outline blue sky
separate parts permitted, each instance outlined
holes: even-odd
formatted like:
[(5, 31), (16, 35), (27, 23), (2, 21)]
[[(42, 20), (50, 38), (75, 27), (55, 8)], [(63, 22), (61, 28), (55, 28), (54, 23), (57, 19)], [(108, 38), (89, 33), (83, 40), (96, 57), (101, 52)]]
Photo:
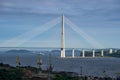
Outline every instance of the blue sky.
[[(61, 23), (58, 24), (48, 30), (36, 35), (36, 36), (29, 38), (31, 39), (26, 39), (27, 37), (28, 36), (33, 36), (32, 34), (24, 36), (26, 33), (32, 31), (37, 28), (42, 29), (42, 27), (41, 26), (56, 18), (61, 17), (62, 14), (73, 23), (82, 30), (86, 34), (103, 46), (105, 48), (120, 48), (120, 36), (119, 38), (120, 32), (120, 0), (0, 0), (0, 47), (24, 47), (22, 46), (29, 47), (60, 47), (61, 43), (61, 38), (60, 40), (61, 34)], [(98, 47), (99, 49), (99, 46), (90, 44), (89, 42), (77, 33), (70, 28), (69, 26), (65, 24), (66, 47), (74, 48), (72, 47), (81, 48), (94, 48)], [(26, 40), (25, 39), (27, 40), (23, 43), (20, 42), (24, 40)], [(12, 40), (17, 42), (11, 42), (9, 41), (12, 41)], [(22, 35), (24, 37), (18, 37)], [(15, 43), (20, 43), (22, 44), (17, 44)]]

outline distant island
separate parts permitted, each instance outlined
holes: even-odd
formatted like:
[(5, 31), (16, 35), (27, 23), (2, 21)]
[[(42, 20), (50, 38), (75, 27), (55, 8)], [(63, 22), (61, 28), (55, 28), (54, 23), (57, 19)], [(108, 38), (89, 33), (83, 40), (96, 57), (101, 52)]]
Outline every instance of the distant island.
[[(12, 49), (14, 50), (10, 50), (3, 52), (7, 55), (8, 54), (15, 55), (19, 55), (17, 54), (24, 55), (29, 55), (27, 56), (32, 55), (36, 55), (34, 53), (48, 55), (50, 53), (54, 56), (60, 56), (60, 50), (56, 50), (46, 51), (48, 50), (41, 51), (43, 50), (39, 51), (31, 51), (23, 49), (18, 50), (16, 49)], [(114, 57), (119, 58), (120, 56), (120, 50), (118, 49), (116, 53), (114, 48), (112, 53), (110, 53), (109, 54), (108, 49), (105, 49), (104, 52), (104, 56), (107, 57)], [(95, 50), (95, 55), (99, 57), (100, 55), (101, 57), (101, 51), (98, 49)], [(74, 52), (78, 55), (76, 56), (82, 56), (81, 52), (80, 54), (81, 51), (77, 49), (76, 48)], [(92, 56), (92, 52), (90, 51), (85, 51), (85, 56), (87, 57), (88, 56)], [(72, 50), (66, 50), (66, 55), (70, 56), (72, 54)]]

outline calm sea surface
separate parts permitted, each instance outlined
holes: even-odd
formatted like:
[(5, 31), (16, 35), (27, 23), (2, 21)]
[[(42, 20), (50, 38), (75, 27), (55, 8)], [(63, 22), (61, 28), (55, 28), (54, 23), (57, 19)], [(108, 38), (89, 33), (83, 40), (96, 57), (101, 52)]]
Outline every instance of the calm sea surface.
[[(108, 72), (108, 75), (114, 77), (116, 72), (120, 72), (120, 58), (60, 58), (52, 55), (52, 63), (54, 67), (54, 71), (61, 71), (76, 72), (80, 74), (82, 68), (82, 74), (85, 75), (103, 76), (103, 73), (105, 70), (107, 74)], [(29, 55), (19, 54), (21, 62), (21, 66), (32, 66), (37, 67), (37, 54), (31, 55), (31, 54)], [(11, 64), (9, 65), (15, 66), (16, 64), (16, 56), (15, 54), (18, 54), (16, 53), (13, 54), (15, 55), (11, 54), (13, 55), (10, 54), (7, 54), (3, 53), (5, 54), (0, 53), (0, 61), (4, 63)], [(49, 60), (48, 57), (48, 55), (42, 55), (41, 58), (43, 65), (42, 64), (42, 69), (46, 70), (45, 69), (47, 68)]]

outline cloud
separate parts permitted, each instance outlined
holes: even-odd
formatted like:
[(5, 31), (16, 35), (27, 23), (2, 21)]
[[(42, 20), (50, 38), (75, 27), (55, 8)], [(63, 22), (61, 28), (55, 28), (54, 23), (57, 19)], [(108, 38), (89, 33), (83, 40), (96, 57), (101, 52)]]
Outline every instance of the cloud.
[(90, 0), (92, 1), (86, 0), (73, 0), (75, 1), (67, 0), (50, 0), (52, 1), (46, 0), (16, 0), (18, 1), (14, 0), (5, 0), (0, 3), (1, 9), (0, 8), (1, 12), (7, 11), (5, 12), (8, 13), (6, 12), (11, 13), (17, 13), (15, 14), (21, 13), (34, 14), (38, 14), (42, 15), (43, 14), (50, 15), (54, 14), (53, 15), (57, 14), (58, 15), (63, 13), (67, 15), (82, 16), (87, 16), (85, 15), (94, 16), (104, 16), (102, 17), (106, 16), (106, 14), (110, 13), (114, 15), (115, 13), (112, 12), (112, 10), (116, 9), (118, 10), (120, 6), (115, 4), (119, 4), (114, 0)]
[[(0, 0), (0, 15), (1, 19), (0, 20), (2, 23), (0, 26), (3, 26), (4, 24), (7, 26), (11, 26), (18, 27), (18, 26), (18, 24), (14, 23), (10, 23), (12, 20), (12, 22), (16, 22), (16, 21), (21, 24), (19, 27), (22, 28), (23, 28), (21, 25), (31, 25), (31, 26), (35, 24), (32, 24), (37, 22), (40, 24), (44, 23), (43, 21), (42, 23), (43, 17), (45, 22), (47, 22), (52, 16), (52, 19), (61, 15), (61, 14), (65, 14), (65, 16), (72, 20), (72, 22), (79, 26), (80, 27), (84, 28), (85, 27), (89, 27), (89, 28), (93, 27), (97, 27), (102, 26), (102, 28), (110, 26), (113, 28), (115, 27), (113, 26), (119, 27), (120, 15), (120, 0)], [(105, 31), (107, 32), (102, 34), (109, 34), (109, 33), (113, 34), (115, 32), (109, 32)], [(12, 24), (17, 24), (15, 25), (10, 25)], [(100, 31), (99, 29), (98, 32)], [(116, 33), (117, 34), (120, 32)], [(91, 31), (90, 33), (92, 33)], [(95, 32), (94, 34), (96, 34)], [(101, 32), (100, 33), (101, 35)]]
[(61, 5), (62, 7), (61, 7), (57, 4), (55, 3), (57, 2), (52, 3), (48, 1), (44, 2), (46, 1), (40, 1), (36, 0), (32, 1), (27, 1), (29, 0), (23, 1), (23, 0), (16, 2), (15, 0), (11, 0), (11, 2), (9, 1), (4, 1), (1, 3), (0, 4), (1, 9), (0, 10), (3, 11), (15, 12), (19, 12), (34, 13), (39, 13), (40, 14), (51, 13), (49, 14), (54, 13), (52, 14), (56, 13), (57, 15), (58, 11), (61, 11), (59, 10), (63, 7), (65, 6)]
[(0, 7), (0, 14), (3, 15), (18, 15), (27, 16), (32, 15), (41, 16), (39, 15), (46, 16), (60, 16), (61, 14), (65, 14), (67, 16), (71, 17), (75, 17), (77, 19), (82, 18), (87, 20), (88, 19), (92, 20), (93, 21), (119, 21), (120, 19), (120, 15), (119, 17), (120, 11), (120, 1), (118, 0), (87, 0), (73, 0), (50, 0), (52, 1), (46, 0), (15, 0), (1, 0)]

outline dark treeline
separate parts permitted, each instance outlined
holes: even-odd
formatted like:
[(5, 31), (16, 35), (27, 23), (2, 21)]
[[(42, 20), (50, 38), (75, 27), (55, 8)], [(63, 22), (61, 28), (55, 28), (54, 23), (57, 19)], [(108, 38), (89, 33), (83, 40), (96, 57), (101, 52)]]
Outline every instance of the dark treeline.
[[(29, 66), (22, 67), (18, 67), (17, 65), (17, 67), (13, 67), (7, 64), (0, 63), (0, 80), (47, 80), (47, 77), (42, 76), (38, 75), (40, 76), (37, 75), (38, 73), (39, 72), (37, 68)], [(53, 75), (51, 78), (51, 80), (120, 80), (120, 76), (116, 77), (118, 78), (104, 77), (90, 76), (80, 76), (77, 74), (73, 72), (74, 73), (70, 72), (72, 73), (64, 72), (51, 72), (51, 75)], [(40, 73), (47, 75), (48, 73), (48, 71), (43, 71)]]

